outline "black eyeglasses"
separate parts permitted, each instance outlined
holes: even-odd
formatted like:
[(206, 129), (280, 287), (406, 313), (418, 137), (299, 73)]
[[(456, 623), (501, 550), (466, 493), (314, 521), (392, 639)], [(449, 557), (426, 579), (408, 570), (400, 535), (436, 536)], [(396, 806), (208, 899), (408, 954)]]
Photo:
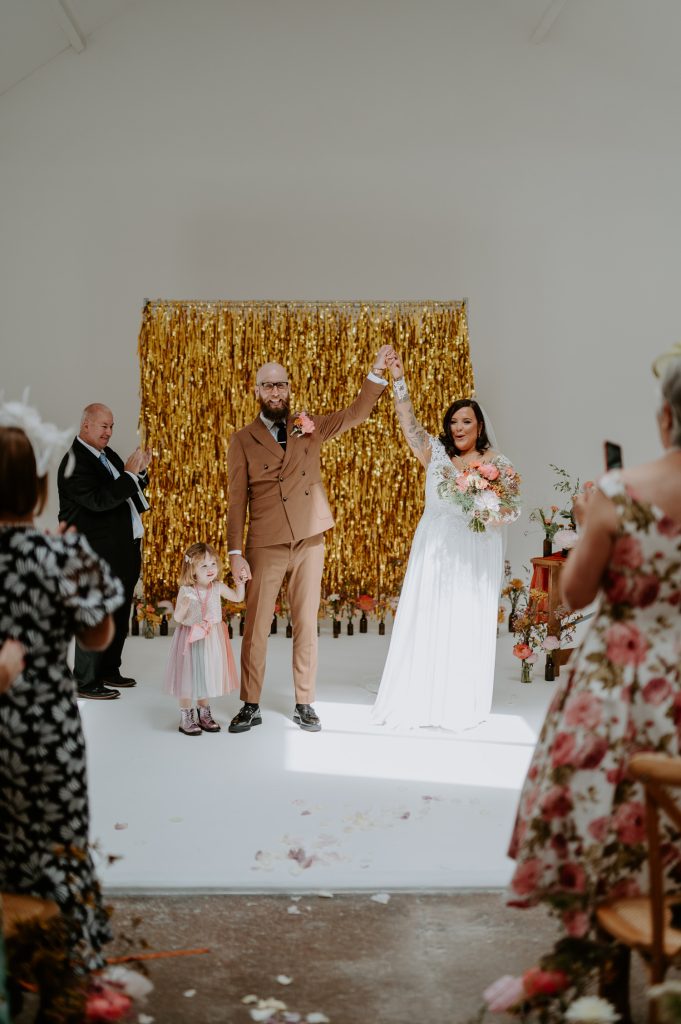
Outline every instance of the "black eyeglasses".
[(286, 391), (289, 387), (289, 381), (281, 381), (279, 382), (264, 382), (258, 385), (263, 390), (268, 393), (272, 393), (275, 389), (279, 391)]

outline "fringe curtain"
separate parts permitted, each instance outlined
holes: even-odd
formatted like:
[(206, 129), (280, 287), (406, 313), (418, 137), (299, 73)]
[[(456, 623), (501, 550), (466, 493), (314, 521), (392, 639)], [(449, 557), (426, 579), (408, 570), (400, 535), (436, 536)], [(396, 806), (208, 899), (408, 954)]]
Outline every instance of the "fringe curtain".
[[(440, 433), (443, 413), (451, 401), (474, 394), (465, 302), (293, 302), (159, 301), (145, 303), (139, 340), (141, 383), (141, 438), (153, 451), (143, 566), (144, 596), (149, 600), (174, 598), (184, 550), (194, 541), (208, 541), (226, 556), (227, 489), (226, 450), (231, 433), (254, 419), (259, 409), (254, 393), (256, 368), (270, 360), (287, 366), (291, 384), (291, 410), (323, 413), (344, 407), (353, 400), (381, 345), (390, 343), (401, 353), (416, 415), (429, 433)], [(423, 506), (424, 470), (409, 450), (399, 428), (389, 387), (366, 423), (323, 446), (322, 473), (337, 525), (328, 533), (323, 594), (391, 596), (399, 593), (411, 542)]]

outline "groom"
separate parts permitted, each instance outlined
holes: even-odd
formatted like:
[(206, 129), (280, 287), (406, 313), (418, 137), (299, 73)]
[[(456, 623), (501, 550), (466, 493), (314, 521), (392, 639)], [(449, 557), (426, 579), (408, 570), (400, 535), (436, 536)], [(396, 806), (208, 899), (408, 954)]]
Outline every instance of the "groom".
[[(289, 574), (288, 591), (293, 627), (293, 670), (296, 705), (293, 720), (304, 731), (318, 732), (322, 725), (313, 708), (317, 663), (317, 624), (324, 556), (324, 532), (335, 525), (320, 475), (320, 445), (365, 420), (386, 386), (383, 376), (390, 346), (381, 347), (355, 401), (345, 409), (324, 415), (291, 415), (289, 405), (289, 380), (285, 368), (270, 362), (258, 369), (255, 388), (261, 411), (254, 422), (231, 435), (228, 453), (228, 542), (231, 570), (236, 582), (249, 581), (246, 592), (246, 619), (241, 651), (241, 698), (244, 704), (229, 726), (229, 732), (245, 732), (262, 721), (259, 705), (265, 670), (267, 641), (278, 593), (285, 576)], [(242, 545), (247, 512), (249, 523), (244, 558)]]

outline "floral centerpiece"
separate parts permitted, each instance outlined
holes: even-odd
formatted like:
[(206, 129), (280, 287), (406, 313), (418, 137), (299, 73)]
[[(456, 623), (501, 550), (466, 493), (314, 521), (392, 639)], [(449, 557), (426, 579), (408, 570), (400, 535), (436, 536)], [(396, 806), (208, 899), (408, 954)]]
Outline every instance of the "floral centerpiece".
[(142, 628), (142, 633), (145, 638), (153, 638), (155, 634), (155, 627), (163, 622), (166, 616), (172, 615), (174, 610), (172, 602), (165, 600), (155, 604), (142, 600), (137, 603), (136, 610), (136, 617)]
[(443, 478), (438, 485), (438, 495), (458, 505), (467, 517), (469, 528), (475, 532), (485, 532), (487, 526), (498, 526), (513, 522), (520, 514), (520, 476), (505, 459), (495, 458), (488, 461), (474, 460), (463, 469), (447, 466), (443, 471)]

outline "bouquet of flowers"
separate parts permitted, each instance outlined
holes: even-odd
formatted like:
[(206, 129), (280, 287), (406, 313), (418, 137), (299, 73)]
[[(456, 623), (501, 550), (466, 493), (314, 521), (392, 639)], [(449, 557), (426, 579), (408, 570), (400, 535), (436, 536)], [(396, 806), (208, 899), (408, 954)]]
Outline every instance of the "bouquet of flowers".
[(453, 466), (444, 470), (443, 478), (437, 487), (440, 497), (458, 504), (467, 517), (469, 528), (475, 532), (485, 532), (488, 525), (498, 526), (512, 522), (519, 517), (521, 510), (519, 488), (521, 478), (514, 468), (504, 460), (498, 458), (487, 461), (474, 460), (461, 471)]

